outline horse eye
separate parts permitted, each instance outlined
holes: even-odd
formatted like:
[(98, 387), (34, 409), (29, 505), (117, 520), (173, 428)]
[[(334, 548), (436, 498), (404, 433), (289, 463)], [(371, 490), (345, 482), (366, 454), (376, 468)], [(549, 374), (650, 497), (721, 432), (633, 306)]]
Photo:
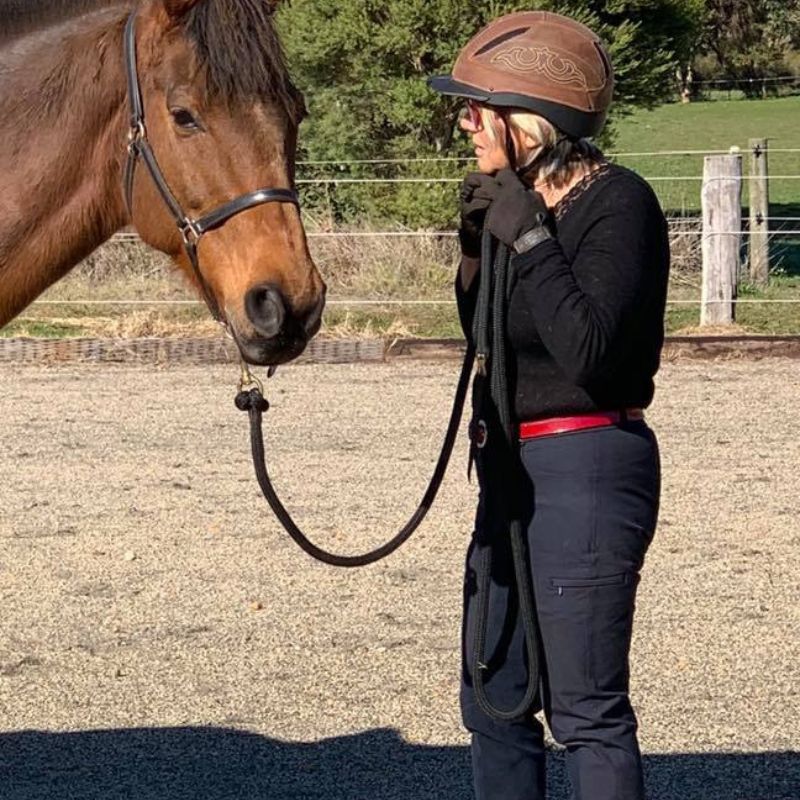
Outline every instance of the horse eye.
[(191, 112), (183, 108), (175, 108), (170, 110), (174, 121), (177, 126), (186, 130), (200, 130), (200, 125)]

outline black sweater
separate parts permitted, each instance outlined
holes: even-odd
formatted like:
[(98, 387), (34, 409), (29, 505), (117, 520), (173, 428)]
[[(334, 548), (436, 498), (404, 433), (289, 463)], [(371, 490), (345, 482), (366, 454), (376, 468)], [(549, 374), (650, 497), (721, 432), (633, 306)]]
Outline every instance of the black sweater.
[[(615, 165), (605, 165), (571, 190), (554, 209), (555, 238), (511, 259), (512, 288), (508, 313), (509, 371), (515, 390), (515, 408), (518, 419), (527, 420), (593, 411), (646, 407), (652, 400), (664, 335), (664, 318), (670, 255), (666, 221), (651, 187), (633, 172)], [(472, 321), (479, 282), (476, 277), (467, 291), (462, 290), (460, 276), (456, 281), (456, 291), (464, 333), (472, 339)]]

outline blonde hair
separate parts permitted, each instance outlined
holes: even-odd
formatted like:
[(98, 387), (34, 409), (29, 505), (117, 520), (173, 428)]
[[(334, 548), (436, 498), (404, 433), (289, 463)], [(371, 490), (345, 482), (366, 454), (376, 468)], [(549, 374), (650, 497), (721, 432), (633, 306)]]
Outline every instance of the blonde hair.
[[(504, 117), (508, 124), (528, 135), (540, 144), (526, 154), (523, 162), (516, 166), (519, 170), (536, 162), (538, 163), (527, 178), (536, 183), (546, 183), (555, 188), (560, 188), (568, 184), (576, 174), (603, 160), (603, 153), (594, 143), (587, 139), (573, 139), (567, 136), (546, 119), (529, 111), (514, 110)], [(480, 110), (483, 126), (492, 142), (497, 142), (500, 135), (497, 125), (498, 111), (490, 107), (482, 106)]]

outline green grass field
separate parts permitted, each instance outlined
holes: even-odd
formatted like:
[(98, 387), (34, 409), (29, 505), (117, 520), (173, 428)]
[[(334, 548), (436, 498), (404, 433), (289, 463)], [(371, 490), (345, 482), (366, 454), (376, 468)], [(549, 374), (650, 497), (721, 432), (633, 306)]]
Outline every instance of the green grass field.
[[(800, 216), (800, 148), (800, 96), (763, 100), (741, 100), (669, 104), (650, 111), (639, 111), (619, 122), (612, 152), (631, 153), (697, 150), (701, 151), (726, 150), (739, 146), (745, 158), (744, 171), (748, 172), (748, 141), (752, 138), (768, 138), (771, 151), (769, 159), (770, 187), (771, 212), (778, 216)], [(703, 154), (693, 155), (622, 157), (615, 160), (649, 178), (668, 178), (652, 182), (665, 209), (672, 213), (699, 213), (701, 180), (703, 171)], [(778, 152), (787, 149), (797, 149), (794, 153)], [(776, 176), (799, 176), (795, 180)], [(742, 202), (747, 205), (746, 189)], [(694, 180), (676, 180), (692, 176)]]
[[(651, 111), (638, 111), (619, 123), (613, 152), (632, 153), (699, 150), (704, 151), (740, 149), (744, 157), (743, 171), (748, 176), (750, 165), (748, 141), (754, 138), (769, 139), (770, 217), (786, 219), (771, 221), (772, 230), (800, 231), (800, 96), (773, 99), (717, 101), (665, 105)], [(700, 194), (704, 155), (619, 156), (616, 160), (650, 179), (667, 213), (673, 215), (700, 213)], [(776, 232), (771, 241), (770, 266), (775, 274), (800, 275), (800, 236)], [(747, 214), (749, 183), (744, 181), (742, 202)]]

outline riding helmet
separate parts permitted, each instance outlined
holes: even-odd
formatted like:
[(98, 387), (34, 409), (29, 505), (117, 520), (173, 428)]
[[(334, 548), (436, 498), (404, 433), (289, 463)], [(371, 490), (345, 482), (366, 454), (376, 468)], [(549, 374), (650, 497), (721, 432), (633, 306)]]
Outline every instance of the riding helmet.
[(610, 58), (599, 37), (584, 25), (564, 16), (549, 12), (536, 11), (513, 13), (496, 19), (476, 34), (461, 51), (451, 74), (429, 78), (429, 85), (439, 93), (471, 99), (490, 106), (522, 108), (544, 117), (570, 138), (578, 139), (596, 136), (604, 126), (613, 94), (614, 78)]

